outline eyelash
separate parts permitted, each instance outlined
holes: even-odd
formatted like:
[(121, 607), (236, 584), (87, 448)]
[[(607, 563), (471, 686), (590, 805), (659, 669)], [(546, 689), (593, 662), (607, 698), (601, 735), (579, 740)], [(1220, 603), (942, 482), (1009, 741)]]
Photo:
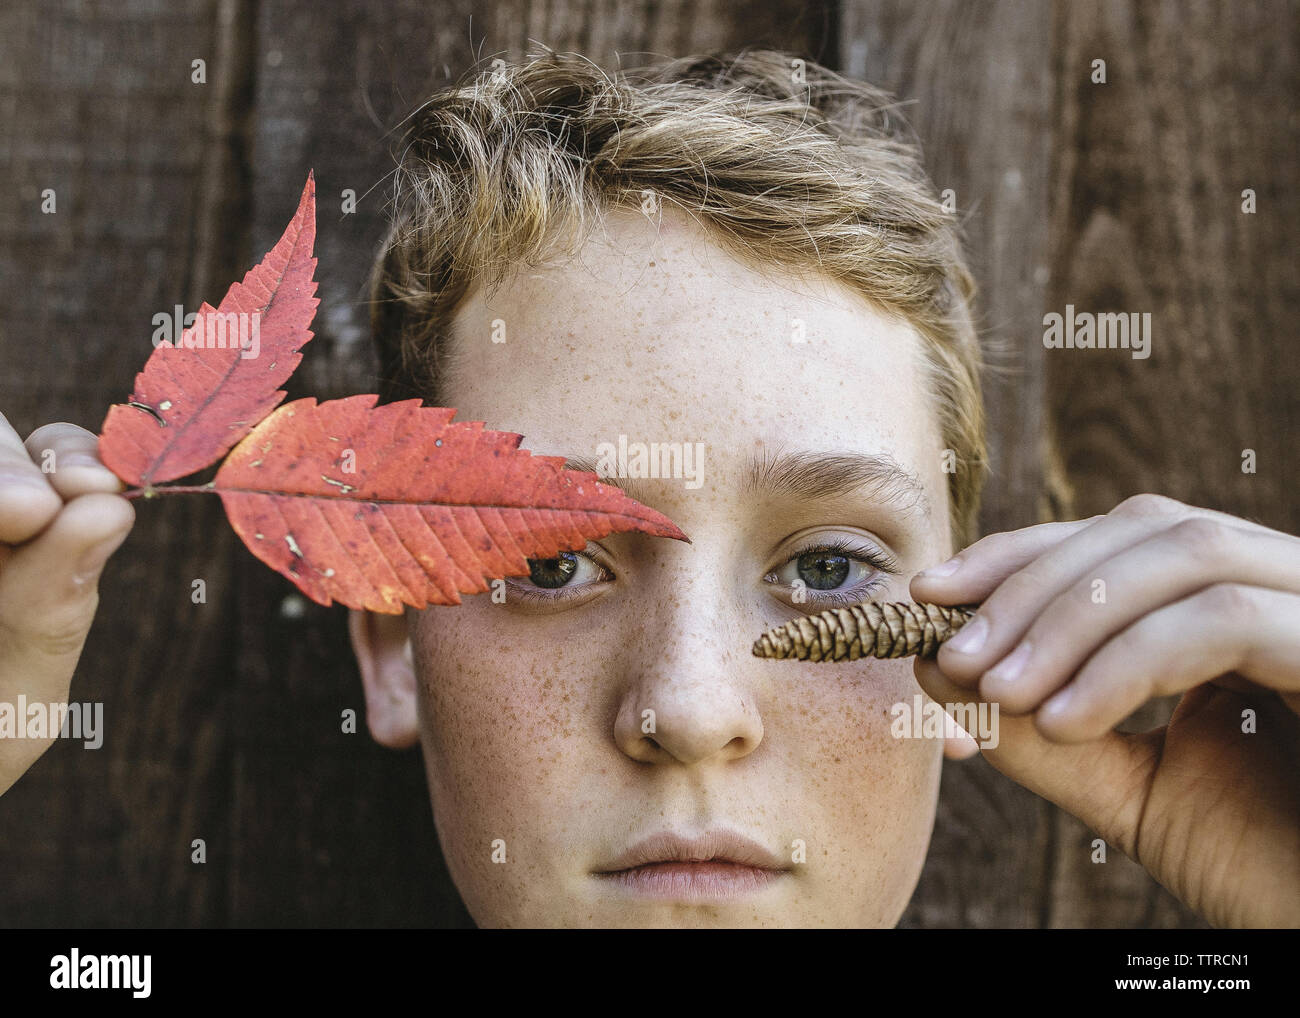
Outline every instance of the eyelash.
[[(853, 605), (869, 599), (876, 592), (886, 586), (890, 578), (898, 574), (899, 564), (884, 551), (868, 545), (863, 545), (842, 537), (816, 541), (794, 551), (779, 568), (782, 569), (806, 555), (815, 554), (839, 555), (871, 567), (881, 574), (844, 590), (820, 591), (809, 587), (805, 589), (806, 602), (795, 606), (807, 609), (811, 605), (818, 611), (828, 607)], [(774, 583), (777, 570), (773, 570), (765, 578)]]
[[(815, 541), (794, 551), (779, 568), (783, 568), (803, 556), (811, 554), (840, 555), (873, 568), (883, 574), (843, 591), (819, 591), (806, 588), (807, 604), (814, 604), (819, 607), (855, 604), (868, 599), (874, 593), (886, 585), (890, 577), (897, 575), (899, 566), (894, 559), (879, 549), (859, 544), (844, 538), (838, 537), (830, 540)], [(581, 596), (577, 591), (587, 590), (596, 584), (590, 583), (577, 587), (541, 588), (534, 585), (525, 577), (506, 577), (505, 581), (513, 596), (523, 602), (554, 604)], [(599, 582), (614, 579), (611, 571), (594, 556), (584, 551), (573, 553), (587, 559), (600, 571)], [(776, 570), (765, 575), (765, 580), (775, 576)]]

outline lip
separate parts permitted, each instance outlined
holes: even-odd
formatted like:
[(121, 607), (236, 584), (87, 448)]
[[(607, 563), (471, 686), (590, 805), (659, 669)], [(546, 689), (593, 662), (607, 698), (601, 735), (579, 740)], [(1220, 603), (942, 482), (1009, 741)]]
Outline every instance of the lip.
[(639, 841), (608, 864), (596, 870), (594, 875), (628, 892), (641, 897), (690, 901), (722, 901), (755, 893), (788, 875), (791, 866), (758, 842), (732, 831), (714, 830), (695, 837), (687, 837), (671, 832), (662, 832)]

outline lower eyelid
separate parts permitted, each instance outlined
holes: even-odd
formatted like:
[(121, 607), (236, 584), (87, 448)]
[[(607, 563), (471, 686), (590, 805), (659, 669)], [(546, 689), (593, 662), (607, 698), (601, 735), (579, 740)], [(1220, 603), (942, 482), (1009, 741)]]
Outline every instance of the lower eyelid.
[(887, 584), (892, 577), (877, 570), (852, 583), (847, 583), (841, 587), (828, 590), (822, 590), (810, 587), (805, 588), (808, 598), (831, 596), (869, 589), (873, 590)]
[(856, 586), (841, 590), (825, 591), (810, 592), (809, 601), (836, 602), (847, 604), (854, 604), (871, 599), (874, 594), (884, 589), (887, 585), (889, 577), (885, 576), (876, 576)]

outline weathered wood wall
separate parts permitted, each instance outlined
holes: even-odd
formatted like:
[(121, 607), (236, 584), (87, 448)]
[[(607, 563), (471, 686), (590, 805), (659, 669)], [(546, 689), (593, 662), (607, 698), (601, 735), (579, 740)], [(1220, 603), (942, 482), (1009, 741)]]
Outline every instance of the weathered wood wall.
[[(214, 298), (278, 237), (308, 167), (317, 173), (321, 305), (310, 355), (291, 384), (291, 396), (372, 391), (375, 381), (366, 332), (364, 277), (382, 227), (387, 131), (426, 92), (483, 55), (520, 56), (531, 38), (612, 67), (719, 46), (777, 45), (887, 86), (908, 100), (938, 186), (955, 189), (983, 290), (982, 323), (1002, 370), (989, 387), (995, 469), (982, 522), (988, 531), (1106, 510), (1127, 494), (1148, 489), (1300, 531), (1295, 460), (1300, 363), (1294, 344), (1297, 125), (1296, 4), (1258, 0), (1149, 5), (1134, 0), (746, 3), (633, 0), (317, 4), (302, 0), (131, 0), (101, 5), (23, 0), (0, 9), (0, 144), (7, 186), (0, 216), (0, 406), (22, 433), (53, 419), (96, 428), (148, 353), (153, 313)], [(0, 802), (0, 925), (467, 925), (439, 859), (419, 759), (340, 732), (340, 711), (364, 708), (340, 610), (311, 607), (237, 545), (214, 499), (142, 508), (136, 530), (103, 579), (101, 611), (73, 687), (75, 698), (107, 701), (105, 746), (96, 753), (58, 744)], [(1197, 925), (1199, 921), (1117, 852), (1104, 867), (1089, 863), (1089, 831), (975, 759), (947, 768), (932, 852), (905, 926)], [(1043, 350), (1041, 316), (1070, 302), (1082, 310), (1152, 311), (1154, 355)], [(328, 200), (349, 187), (361, 198), (355, 216), (334, 212)], [(206, 839), (208, 864), (190, 863), (191, 839)], [(192, 579), (206, 580), (207, 604), (191, 604)], [(1257, 450), (1258, 473), (1240, 472), (1244, 448)], [(40, 213), (43, 189), (56, 190), (58, 213)], [(1258, 213), (1240, 212), (1242, 189), (1256, 191)], [(207, 61), (207, 84), (191, 83), (192, 60)], [(1107, 61), (1107, 83), (1091, 83), (1092, 60)]]

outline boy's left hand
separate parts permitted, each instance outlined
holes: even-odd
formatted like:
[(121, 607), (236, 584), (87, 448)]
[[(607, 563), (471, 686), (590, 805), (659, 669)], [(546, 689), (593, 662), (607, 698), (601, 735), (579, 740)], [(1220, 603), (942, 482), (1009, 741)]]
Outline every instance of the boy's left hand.
[[(982, 603), (974, 619), (931, 660), (916, 660), (917, 681), (940, 704), (987, 701), (1000, 703), (999, 742), (983, 754), (996, 769), (1067, 810), (1146, 868), (1154, 878), (1217, 926), (1300, 926), (1300, 539), (1226, 514), (1190, 507), (1161, 496), (1140, 494), (1103, 516), (991, 535), (960, 552), (947, 576), (929, 570), (912, 579), (912, 597), (945, 604)], [(1183, 693), (1168, 725), (1139, 735), (1111, 730), (1148, 699)]]

